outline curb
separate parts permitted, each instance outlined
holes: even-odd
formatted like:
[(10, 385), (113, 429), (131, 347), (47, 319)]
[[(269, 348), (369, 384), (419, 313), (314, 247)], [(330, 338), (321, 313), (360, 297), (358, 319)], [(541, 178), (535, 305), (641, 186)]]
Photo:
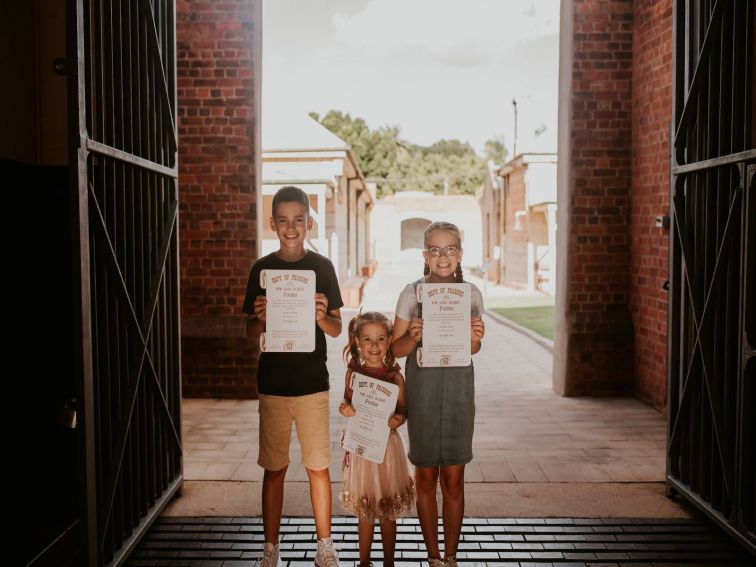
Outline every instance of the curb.
[(553, 340), (549, 339), (538, 334), (531, 330), (508, 319), (490, 309), (485, 309), (485, 314), (500, 323), (526, 336), (538, 344), (550, 353), (553, 354), (553, 348), (554, 344)]

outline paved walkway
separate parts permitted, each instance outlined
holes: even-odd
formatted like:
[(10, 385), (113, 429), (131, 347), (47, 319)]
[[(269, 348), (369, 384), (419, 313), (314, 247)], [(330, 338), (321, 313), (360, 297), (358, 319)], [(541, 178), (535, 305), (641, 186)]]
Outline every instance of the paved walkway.
[[(470, 487), (479, 484), (476, 494), (483, 505), (495, 501), (495, 495), (508, 494), (521, 498), (523, 494), (512, 483), (583, 483), (590, 488), (591, 483), (658, 483), (665, 479), (665, 418), (634, 398), (563, 398), (551, 389), (551, 354), (528, 338), (486, 316), (486, 333), (482, 351), (473, 357), (476, 370), (476, 419), (474, 443), (475, 459), (466, 468), (466, 481)], [(258, 424), (257, 400), (185, 399), (184, 404), (184, 468), (186, 481), (262, 481), (262, 470), (256, 465)], [(380, 270), (367, 286), (364, 308), (392, 312), (399, 290), (417, 275), (417, 266), (400, 265)], [(335, 484), (341, 481), (340, 458), (342, 451), (336, 444), (345, 420), (335, 411), (343, 392), (344, 366), (340, 352), (347, 339), (343, 336), (337, 340), (328, 339), (332, 413), (331, 430), (334, 452), (331, 474)], [(305, 483), (306, 474), (300, 463), (299, 445), (292, 436), (292, 461), (286, 480)], [(615, 491), (629, 488), (613, 484), (595, 488), (597, 495), (603, 490), (605, 498), (628, 498)], [(572, 487), (562, 484), (552, 498), (585, 499), (582, 495), (565, 496)], [(507, 289), (488, 286), (489, 293), (513, 293)], [(652, 490), (654, 499), (664, 490), (656, 484)], [(354, 313), (344, 311), (345, 324)], [(542, 486), (539, 495), (548, 494), (548, 489)], [(660, 502), (661, 510), (669, 503)], [(227, 484), (222, 491), (232, 490)]]

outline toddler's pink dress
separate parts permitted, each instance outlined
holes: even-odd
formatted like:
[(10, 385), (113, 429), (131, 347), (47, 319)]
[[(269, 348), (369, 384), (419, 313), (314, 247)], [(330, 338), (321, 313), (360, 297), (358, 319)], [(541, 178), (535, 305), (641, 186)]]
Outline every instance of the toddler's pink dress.
[[(343, 474), (343, 485), (338, 497), (345, 508), (354, 515), (366, 519), (394, 519), (407, 513), (411, 508), (415, 498), (414, 482), (403, 437), (398, 431), (392, 430), (389, 435), (386, 452), (383, 462), (379, 464), (362, 458), (350, 452), (345, 452)], [(396, 383), (396, 376), (399, 372), (399, 366), (375, 368), (368, 368), (351, 362), (349, 368), (356, 372), (391, 383)]]

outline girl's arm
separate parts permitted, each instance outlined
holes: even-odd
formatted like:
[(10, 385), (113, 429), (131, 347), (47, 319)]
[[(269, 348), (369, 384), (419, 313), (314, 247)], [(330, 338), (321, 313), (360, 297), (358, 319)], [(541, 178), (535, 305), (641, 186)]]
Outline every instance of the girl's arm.
[(484, 325), (481, 316), (471, 318), (471, 353), (475, 354), (480, 351), (482, 345), (480, 344), (485, 333)]
[(356, 415), (356, 411), (351, 404), (352, 394), (352, 390), (350, 386), (353, 371), (351, 369), (347, 369), (345, 380), (344, 398), (338, 409), (341, 414), (347, 417), (351, 417)]
[(394, 323), (391, 342), (391, 348), (395, 357), (400, 358), (405, 357), (413, 351), (422, 338), (423, 320), (415, 318), (410, 321), (405, 321), (396, 315)]
[(399, 392), (395, 412), (389, 419), (388, 424), (391, 430), (398, 428), (406, 422), (406, 411), (404, 391), (404, 377), (397, 371), (393, 376), (395, 385), (396, 383), (399, 387)]

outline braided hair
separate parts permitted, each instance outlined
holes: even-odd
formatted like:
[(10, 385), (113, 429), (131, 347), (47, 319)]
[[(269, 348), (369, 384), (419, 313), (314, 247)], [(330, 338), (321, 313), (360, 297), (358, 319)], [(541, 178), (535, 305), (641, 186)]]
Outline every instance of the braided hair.
[[(348, 326), (348, 332), (349, 340), (348, 344), (344, 347), (343, 354), (345, 362), (349, 363), (353, 361), (357, 364), (361, 363), (360, 353), (358, 348), (360, 331), (367, 323), (376, 323), (383, 326), (387, 334), (387, 339), (390, 341), (392, 330), (392, 324), (388, 318), (380, 312), (370, 311), (371, 312), (360, 313), (351, 319)], [(397, 363), (394, 356), (389, 346), (384, 362), (388, 366), (392, 367)]]
[[(444, 221), (438, 221), (430, 224), (424, 231), (424, 245), (427, 247), (428, 238), (431, 233), (437, 230), (444, 230), (452, 233), (456, 236), (459, 248), (462, 249), (462, 237), (460, 229), (454, 224)], [(455, 279), (456, 283), (464, 283), (462, 267), (460, 263), (458, 263), (455, 273)], [(426, 276), (430, 275), (430, 265), (425, 261), (423, 275)]]

